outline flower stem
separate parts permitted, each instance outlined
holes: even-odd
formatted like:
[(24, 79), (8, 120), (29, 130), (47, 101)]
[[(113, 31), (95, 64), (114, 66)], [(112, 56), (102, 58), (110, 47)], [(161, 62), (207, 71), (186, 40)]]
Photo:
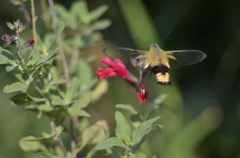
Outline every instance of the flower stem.
[(22, 49), (20, 41), (20, 35), (18, 31), (16, 31), (17, 39), (17, 44), (18, 48), (21, 58), (22, 63), (25, 65), (24, 57), (22, 51)]
[[(69, 72), (67, 64), (67, 61), (65, 55), (64, 50), (62, 46), (62, 41), (60, 37), (58, 37), (57, 42), (60, 46), (60, 54), (61, 62), (62, 66), (66, 81), (66, 89), (70, 87), (70, 79)], [(79, 121), (77, 116), (72, 116), (71, 118), (70, 116), (71, 122), (71, 126), (70, 124), (71, 131), (70, 129), (71, 139), (71, 146), (72, 150), (74, 149), (77, 143), (77, 139), (75, 138), (74, 129), (76, 129)], [(56, 26), (58, 26), (58, 22), (55, 10), (55, 6), (53, 0), (48, 0), (49, 6), (52, 11), (53, 15), (52, 16), (53, 20), (52, 27), (54, 29), (56, 29)], [(77, 155), (73, 155), (74, 158), (78, 156)]]
[(19, 10), (22, 11), (25, 17), (25, 22), (26, 20), (27, 25), (30, 25), (30, 21), (31, 22), (29, 14), (27, 10), (23, 1), (21, 0), (20, 2), (20, 6)]
[[(60, 46), (60, 55), (62, 63), (63, 70), (65, 75), (66, 81), (66, 87), (67, 89), (70, 85), (70, 79), (68, 70), (67, 63), (64, 51), (62, 45), (62, 41), (60, 37), (58, 37), (57, 41)], [(57, 23), (58, 23), (56, 14), (54, 10), (55, 10), (55, 8), (53, 0), (48, 0), (50, 8), (53, 12), (53, 23), (52, 25), (53, 29), (56, 29)]]
[[(57, 140), (57, 141), (64, 155), (64, 157), (67, 157), (67, 152), (62, 141), (60, 137), (58, 135)], [(54, 121), (50, 121), (51, 129), (56, 133), (57, 132), (56, 127), (56, 123), (55, 125)]]
[(35, 49), (37, 45), (37, 40), (36, 25), (35, 10), (34, 4), (34, 0), (31, 0), (31, 7), (32, 21), (32, 27), (33, 37), (35, 41), (36, 44), (34, 45)]
[[(62, 151), (65, 158), (67, 157), (67, 152), (61, 138), (60, 137), (59, 135), (57, 138), (57, 140), (58, 144)], [(57, 133), (57, 130), (56, 125), (54, 121), (53, 122), (51, 118), (50, 117), (51, 122), (50, 120), (50, 125), (53, 132), (56, 133)], [(50, 101), (48, 100), (46, 100), (46, 105), (50, 107), (51, 105), (50, 106)]]

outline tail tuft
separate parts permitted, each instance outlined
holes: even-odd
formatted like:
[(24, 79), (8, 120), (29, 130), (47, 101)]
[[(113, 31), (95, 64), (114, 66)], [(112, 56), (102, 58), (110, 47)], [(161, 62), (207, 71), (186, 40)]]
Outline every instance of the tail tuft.
[(157, 84), (168, 85), (172, 85), (172, 82), (157, 82)]

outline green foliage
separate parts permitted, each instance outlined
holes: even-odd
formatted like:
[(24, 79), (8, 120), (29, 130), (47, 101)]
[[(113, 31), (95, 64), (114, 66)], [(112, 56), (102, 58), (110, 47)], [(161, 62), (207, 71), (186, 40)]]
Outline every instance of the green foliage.
[[(160, 125), (152, 125), (160, 118), (159, 116), (148, 120), (146, 121), (141, 121), (137, 127), (133, 130), (132, 130), (130, 125), (128, 121), (124, 115), (120, 112), (117, 111), (115, 114), (116, 123), (116, 127), (115, 132), (117, 137), (113, 137), (106, 140), (100, 143), (96, 146), (96, 149), (99, 150), (110, 148), (119, 147), (123, 148), (126, 150), (119, 153), (118, 152), (114, 152), (114, 148), (112, 151), (113, 152), (108, 154), (110, 155), (114, 153), (118, 155), (118, 157), (126, 156), (133, 157), (137, 157), (141, 158), (142, 157), (146, 157), (146, 155), (136, 151), (138, 151), (141, 145), (145, 140), (145, 136), (155, 129), (152, 127), (160, 127)], [(136, 110), (131, 110), (134, 108), (130, 106), (132, 105), (119, 105), (119, 104), (116, 106), (126, 110), (132, 109), (129, 111), (133, 111), (135, 115), (136, 114)]]
[[(105, 80), (96, 85), (97, 81), (93, 76), (93, 73), (89, 63), (96, 57), (90, 56), (81, 57), (81, 50), (101, 39), (97, 30), (104, 29), (110, 25), (110, 21), (106, 19), (99, 20), (100, 16), (109, 8), (105, 5), (101, 6), (92, 11), (88, 10), (87, 5), (85, 1), (78, 1), (74, 3), (69, 11), (60, 5), (56, 4), (56, 21), (45, 18), (44, 21), (49, 30), (44, 36), (42, 41), (37, 32), (33, 32), (35, 39), (27, 40), (21, 39), (21, 35), (26, 27), (19, 19), (13, 23), (7, 22), (8, 27), (16, 32), (16, 36), (11, 36), (13, 39), (6, 41), (8, 44), (16, 42), (17, 46), (17, 52), (13, 52), (0, 47), (0, 64), (6, 65), (7, 72), (12, 71), (17, 81), (4, 87), (3, 92), (8, 93), (19, 92), (10, 98), (13, 104), (26, 110), (30, 110), (38, 113), (37, 117), (40, 118), (43, 114), (49, 118), (51, 127), (51, 134), (42, 133), (42, 137), (26, 136), (19, 141), (20, 146), (24, 151), (39, 152), (50, 157), (74, 157), (84, 150), (88, 150), (86, 156), (91, 157), (97, 152), (94, 146), (109, 137), (108, 127), (105, 121), (98, 121), (90, 127), (88, 120), (82, 125), (84, 119), (91, 116), (84, 108), (89, 107), (92, 102), (97, 102), (106, 91), (108, 86)], [(71, 135), (73, 139), (63, 143), (61, 138), (63, 133)], [(66, 150), (64, 143), (70, 143), (74, 142), (75, 146), (72, 146), (71, 152)], [(54, 20), (55, 13), (48, 11)], [(15, 2), (16, 6), (24, 4)], [(68, 29), (71, 29), (71, 35), (68, 34)], [(32, 27), (36, 28), (33, 20)], [(6, 34), (6, 38), (11, 37)], [(62, 66), (64, 70), (62, 75)]]

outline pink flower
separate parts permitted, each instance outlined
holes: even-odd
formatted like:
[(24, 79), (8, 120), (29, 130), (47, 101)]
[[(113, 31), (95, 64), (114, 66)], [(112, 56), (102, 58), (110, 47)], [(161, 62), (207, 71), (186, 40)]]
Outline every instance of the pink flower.
[(7, 34), (4, 34), (1, 39), (5, 41), (9, 44), (15, 43), (15, 42), (18, 38), (18, 37), (13, 35), (11, 36)]
[(5, 33), (2, 37), (3, 40), (8, 41), (6, 40), (10, 39), (10, 36), (6, 34)]
[(147, 102), (148, 93), (146, 92), (145, 85), (142, 83), (140, 86), (140, 92), (137, 93), (138, 98), (140, 102), (141, 105), (143, 102)]
[(98, 67), (97, 71), (95, 72), (99, 75), (98, 78), (99, 81), (103, 79), (103, 78), (107, 78), (111, 76), (118, 76), (127, 77), (129, 73), (128, 72), (126, 69), (125, 65), (123, 63), (120, 59), (116, 59), (113, 61), (109, 58), (103, 58), (100, 60), (104, 63), (108, 64), (110, 66), (106, 68), (102, 68)]
[(22, 47), (23, 48), (34, 45), (35, 44), (35, 40), (34, 39), (30, 39), (24, 43)]
[(31, 39), (28, 41), (29, 45), (31, 45), (35, 44), (35, 40)]
[(1, 39), (5, 41), (10, 44), (12, 42), (11, 38), (12, 37), (7, 34), (4, 34)]

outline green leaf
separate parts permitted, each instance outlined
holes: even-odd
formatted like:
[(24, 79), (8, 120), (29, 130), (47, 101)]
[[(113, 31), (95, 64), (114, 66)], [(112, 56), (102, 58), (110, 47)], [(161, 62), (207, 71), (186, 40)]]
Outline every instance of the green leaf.
[(96, 146), (96, 150), (100, 150), (110, 148), (114, 146), (118, 146), (120, 147), (127, 148), (127, 147), (123, 142), (122, 140), (116, 137), (111, 137), (113, 138), (110, 138), (102, 142), (101, 142)]
[(8, 93), (19, 91), (21, 91), (25, 93), (27, 90), (29, 86), (30, 85), (27, 85), (21, 82), (16, 82), (10, 85), (5, 86), (5, 89), (4, 87), (3, 92)]
[(22, 93), (18, 94), (10, 98), (10, 100), (14, 102), (16, 105), (31, 104), (31, 102), (37, 102), (46, 100), (43, 98), (35, 98), (25, 93)]
[(84, 108), (90, 103), (92, 96), (93, 93), (91, 92), (89, 92), (87, 93), (82, 96), (72, 105), (73, 107)]
[(28, 66), (32, 66), (35, 65), (38, 60), (38, 58), (39, 52), (32, 52), (29, 56), (29, 57), (28, 61), (26, 65)]
[(29, 76), (25, 73), (17, 73), (16, 72), (15, 77), (19, 79), (19, 81), (23, 82), (21, 83), (29, 84)]
[(71, 82), (71, 84), (69, 88), (68, 88), (64, 97), (64, 101), (67, 102), (67, 103), (75, 98), (78, 91), (79, 90), (80, 82), (78, 77), (74, 77)]
[(159, 119), (161, 117), (159, 116), (154, 118), (153, 118), (149, 120), (143, 122), (133, 131), (132, 136), (132, 141), (134, 144), (138, 142), (138, 141), (147, 131), (153, 124), (153, 123)]
[(16, 64), (15, 60), (9, 59), (8, 62), (9, 64), (15, 67), (17, 66), (17, 62)]
[(33, 140), (37, 138), (33, 136), (26, 136), (28, 137), (24, 137), (20, 139), (19, 144), (22, 150), (27, 151), (25, 152), (31, 151), (35, 151), (40, 150), (41, 144), (37, 141), (35, 141)]
[(51, 104), (53, 105), (64, 106), (68, 106), (69, 104), (70, 103), (66, 103), (60, 96), (54, 96), (52, 101)]
[(132, 105), (126, 104), (118, 104), (117, 103), (116, 108), (118, 108), (128, 111), (131, 115), (135, 115), (139, 113), (137, 111)]
[(94, 30), (101, 30), (106, 28), (110, 26), (111, 25), (111, 21), (108, 19), (102, 19), (104, 20), (99, 20), (95, 22), (95, 23), (90, 26), (91, 29)]
[(18, 94), (14, 96), (11, 98), (9, 99), (12, 101), (17, 105), (27, 104), (31, 104), (29, 103), (33, 101), (33, 99), (31, 97), (24, 93), (20, 93), (22, 94)]
[(93, 125), (86, 129), (84, 131), (82, 135), (82, 139), (80, 144), (77, 144), (77, 145), (74, 151), (74, 154), (76, 154), (82, 150), (86, 145), (95, 144), (96, 144), (103, 141), (108, 138), (109, 134), (107, 128), (108, 130), (107, 124), (105, 120), (102, 120), (98, 121)]
[(93, 20), (97, 20), (100, 16), (104, 14), (104, 11), (105, 13), (108, 9), (109, 8), (108, 5), (104, 4), (100, 6), (90, 12), (91, 19)]
[(115, 114), (116, 124), (116, 130), (115, 128), (116, 135), (117, 137), (125, 141), (126, 144), (127, 142), (127, 145), (130, 141), (131, 129), (129, 124), (127, 120), (123, 115), (123, 114), (117, 111)]
[(92, 81), (92, 70), (88, 63), (89, 62), (87, 62), (84, 60), (79, 60), (78, 65), (78, 75), (80, 79), (82, 85), (88, 86)]
[(147, 158), (147, 156), (143, 153), (139, 152), (135, 154), (133, 155), (135, 156), (131, 156), (128, 158)]
[(89, 114), (85, 111), (79, 108), (75, 107), (71, 107), (69, 108), (68, 109), (68, 113), (72, 116), (81, 116), (90, 117), (90, 114)]
[(68, 11), (63, 5), (56, 3), (55, 6), (58, 17), (60, 19), (65, 21), (65, 20), (69, 19), (69, 15)]
[(17, 66), (6, 66), (6, 71), (9, 72), (13, 70), (15, 70), (13, 69)]
[(49, 112), (53, 110), (55, 108), (45, 105), (42, 105), (38, 106), (38, 108), (39, 110)]
[(55, 31), (53, 35), (52, 37), (51, 35), (51, 42), (50, 40), (47, 44), (46, 42), (45, 44), (48, 49), (51, 49), (54, 45), (54, 44), (57, 40), (60, 35), (61, 35), (65, 28), (65, 23), (64, 22), (60, 22), (55, 30)]
[(8, 60), (14, 61), (14, 57), (11, 52), (7, 50), (2, 48), (1, 46), (0, 49), (0, 64), (8, 64), (9, 63)]
[(58, 79), (57, 81), (53, 81), (47, 84), (45, 88), (48, 89), (52, 88), (53, 86), (57, 86), (57, 85), (65, 83), (67, 81), (64, 79)]
[(94, 103), (100, 99), (105, 92), (106, 94), (108, 87), (108, 83), (106, 79), (104, 79), (98, 83), (93, 92), (93, 94), (92, 98), (91, 103)]
[(55, 56), (56, 56), (58, 48), (55, 49), (49, 52), (49, 55), (45, 57), (40, 58), (36, 64), (35, 66), (39, 66), (45, 63), (49, 60)]
[(160, 104), (166, 99), (167, 95), (165, 94), (163, 94), (159, 96), (152, 101), (147, 107), (147, 111), (149, 112), (150, 111)]
[(85, 1), (78, 1), (74, 2), (71, 6), (71, 10), (70, 8), (72, 14), (74, 14), (71, 16), (76, 16), (74, 15), (78, 16), (78, 17), (80, 21), (81, 22), (85, 24), (89, 24), (91, 20), (90, 17), (88, 10), (88, 9), (87, 5)]

